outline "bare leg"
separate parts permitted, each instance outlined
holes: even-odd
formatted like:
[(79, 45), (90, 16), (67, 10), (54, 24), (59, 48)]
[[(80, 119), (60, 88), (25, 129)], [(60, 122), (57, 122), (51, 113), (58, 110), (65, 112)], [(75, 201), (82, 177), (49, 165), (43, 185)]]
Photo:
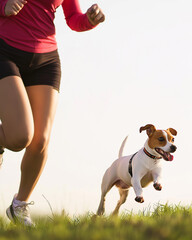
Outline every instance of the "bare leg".
[(117, 215), (122, 204), (125, 203), (126, 200), (129, 192), (129, 189), (124, 189), (118, 188), (120, 196), (120, 200), (118, 202), (114, 211), (113, 210), (113, 215)]
[(21, 78), (17, 76), (10, 76), (0, 80), (0, 117), (1, 121), (0, 128), (0, 146), (7, 148), (14, 151), (18, 151), (26, 147), (31, 141), (33, 136), (34, 130), (33, 120), (31, 108), (27, 94)]
[(16, 199), (22, 201), (27, 201), (31, 194), (38, 181), (43, 169), (46, 162), (47, 156), (48, 145), (50, 137), (51, 131), (56, 109), (58, 98), (58, 92), (50, 86), (39, 85), (37, 86), (31, 86), (26, 88), (30, 102), (33, 114), (34, 122), (35, 129), (34, 136), (31, 143), (27, 148), (22, 161), (21, 168), (21, 178), (19, 190)]

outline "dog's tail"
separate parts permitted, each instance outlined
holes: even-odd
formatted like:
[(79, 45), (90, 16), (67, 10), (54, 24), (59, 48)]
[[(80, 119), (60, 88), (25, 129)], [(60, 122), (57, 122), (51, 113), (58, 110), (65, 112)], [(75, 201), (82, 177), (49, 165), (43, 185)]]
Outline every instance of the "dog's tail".
[(126, 136), (126, 137), (123, 141), (120, 148), (118, 158), (119, 156), (119, 158), (123, 156), (123, 152), (125, 144), (127, 140), (128, 136)]

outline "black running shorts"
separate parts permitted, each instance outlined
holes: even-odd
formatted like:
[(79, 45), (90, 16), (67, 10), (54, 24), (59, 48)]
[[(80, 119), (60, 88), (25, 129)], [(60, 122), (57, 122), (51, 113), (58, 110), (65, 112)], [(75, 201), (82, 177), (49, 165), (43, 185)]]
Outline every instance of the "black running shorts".
[(18, 76), (22, 79), (25, 86), (44, 85), (50, 85), (55, 89), (59, 91), (60, 86), (61, 72), (60, 61), (59, 56), (57, 50), (51, 52), (45, 53), (32, 53), (17, 49), (7, 44), (6, 44), (4, 40), (0, 39), (0, 79), (10, 76)]

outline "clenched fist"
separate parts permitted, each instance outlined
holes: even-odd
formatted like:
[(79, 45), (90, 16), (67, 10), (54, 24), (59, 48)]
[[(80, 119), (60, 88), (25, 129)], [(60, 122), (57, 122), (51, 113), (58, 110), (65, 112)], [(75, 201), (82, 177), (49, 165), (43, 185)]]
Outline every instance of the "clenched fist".
[(105, 16), (102, 11), (97, 4), (95, 4), (91, 6), (87, 11), (87, 13), (86, 13), (90, 23), (94, 26), (104, 21), (105, 20)]
[(8, 0), (5, 6), (5, 14), (6, 16), (17, 15), (21, 10), (27, 2), (26, 0)]

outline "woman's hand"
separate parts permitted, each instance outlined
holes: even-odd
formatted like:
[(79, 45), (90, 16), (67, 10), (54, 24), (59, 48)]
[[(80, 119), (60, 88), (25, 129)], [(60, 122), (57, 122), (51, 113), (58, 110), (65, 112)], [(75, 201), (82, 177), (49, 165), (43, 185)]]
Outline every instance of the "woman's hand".
[(5, 6), (5, 14), (6, 16), (17, 15), (21, 10), (27, 2), (26, 0), (8, 0)]
[(87, 14), (88, 19), (90, 23), (94, 26), (104, 21), (105, 20), (105, 16), (102, 11), (97, 4), (92, 5), (89, 9), (88, 9), (86, 14)]

